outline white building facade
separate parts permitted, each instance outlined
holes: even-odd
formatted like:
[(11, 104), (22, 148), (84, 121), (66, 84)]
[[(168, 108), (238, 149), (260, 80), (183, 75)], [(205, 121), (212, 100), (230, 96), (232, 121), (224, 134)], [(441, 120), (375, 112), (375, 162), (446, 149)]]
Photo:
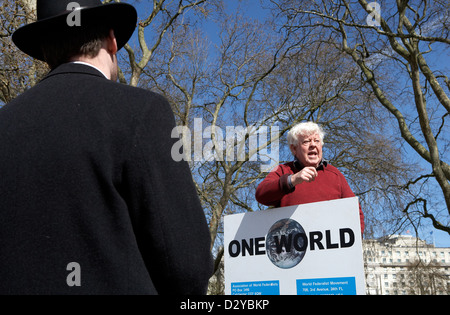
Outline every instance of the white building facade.
[(366, 283), (366, 294), (371, 295), (422, 295), (426, 294), (435, 295), (445, 295), (450, 294), (450, 248), (441, 248), (431, 245), (420, 239), (407, 235), (393, 235), (374, 240), (364, 240), (363, 242)]

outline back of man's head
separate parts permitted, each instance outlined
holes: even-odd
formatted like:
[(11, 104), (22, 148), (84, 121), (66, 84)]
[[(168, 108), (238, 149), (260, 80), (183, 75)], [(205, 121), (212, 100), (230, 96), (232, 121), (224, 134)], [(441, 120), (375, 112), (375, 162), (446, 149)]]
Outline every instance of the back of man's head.
[(74, 27), (71, 31), (62, 33), (61, 35), (47, 38), (41, 45), (42, 52), (45, 60), (51, 69), (53, 69), (64, 63), (69, 62), (73, 57), (82, 56), (92, 58), (97, 56), (103, 44), (103, 40), (107, 38), (111, 27), (104, 25), (92, 25), (82, 29)]

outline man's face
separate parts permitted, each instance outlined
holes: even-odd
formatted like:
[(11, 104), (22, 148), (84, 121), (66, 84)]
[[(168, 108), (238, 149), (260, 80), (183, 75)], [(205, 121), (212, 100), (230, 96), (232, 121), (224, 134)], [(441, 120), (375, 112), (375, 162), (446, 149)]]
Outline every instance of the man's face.
[(320, 138), (318, 134), (314, 134), (309, 136), (303, 136), (299, 135), (297, 145), (290, 145), (291, 151), (304, 166), (310, 166), (317, 167), (320, 163), (322, 159), (322, 144)]

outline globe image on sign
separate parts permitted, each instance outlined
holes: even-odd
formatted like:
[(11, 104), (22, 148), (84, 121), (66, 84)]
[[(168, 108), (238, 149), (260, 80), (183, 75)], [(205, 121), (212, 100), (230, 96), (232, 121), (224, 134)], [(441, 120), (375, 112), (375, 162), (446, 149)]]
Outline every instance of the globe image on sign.
[(303, 258), (304, 258), (307, 246), (307, 241), (306, 234), (302, 226), (297, 221), (290, 219), (282, 219), (273, 224), (266, 237), (266, 253), (271, 262), (278, 267), (284, 269), (288, 269), (298, 265)]

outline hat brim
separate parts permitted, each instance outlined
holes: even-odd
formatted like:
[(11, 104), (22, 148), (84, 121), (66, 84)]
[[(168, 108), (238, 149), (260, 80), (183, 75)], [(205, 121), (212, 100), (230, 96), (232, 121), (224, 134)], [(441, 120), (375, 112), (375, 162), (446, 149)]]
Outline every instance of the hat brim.
[(96, 7), (80, 9), (81, 22), (81, 26), (69, 26), (67, 22), (67, 18), (70, 12), (46, 19), (25, 25), (15, 31), (12, 36), (13, 42), (20, 50), (34, 58), (44, 61), (44, 57), (40, 45), (44, 42), (44, 38), (47, 38), (62, 34), (66, 31), (72, 31), (76, 28), (83, 32), (83, 25), (87, 24), (91, 25), (97, 22), (113, 28), (119, 50), (126, 44), (131, 37), (136, 27), (137, 19), (137, 13), (135, 8), (131, 5), (124, 3), (110, 3)]

